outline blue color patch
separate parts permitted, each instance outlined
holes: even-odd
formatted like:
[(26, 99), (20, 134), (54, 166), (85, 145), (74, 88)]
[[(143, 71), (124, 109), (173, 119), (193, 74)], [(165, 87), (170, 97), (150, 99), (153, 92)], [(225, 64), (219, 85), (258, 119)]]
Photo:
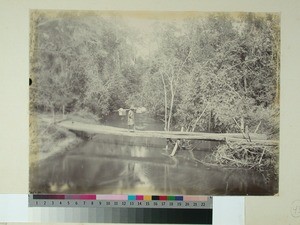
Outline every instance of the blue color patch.
[(175, 200), (178, 201), (183, 201), (183, 196), (175, 196)]

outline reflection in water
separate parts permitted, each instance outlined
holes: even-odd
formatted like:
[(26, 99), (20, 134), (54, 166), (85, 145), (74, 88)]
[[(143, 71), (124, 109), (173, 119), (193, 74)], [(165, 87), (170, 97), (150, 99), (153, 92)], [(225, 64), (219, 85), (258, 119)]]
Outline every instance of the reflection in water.
[(192, 155), (190, 151), (184, 150), (179, 150), (175, 157), (168, 157), (172, 150), (170, 148), (168, 153), (164, 148), (154, 148), (139, 146), (129, 146), (89, 141), (64, 154), (55, 156), (51, 159), (41, 162), (39, 166), (31, 170), (31, 185), (30, 189), (32, 192), (53, 193), (99, 193), (104, 194), (115, 193), (166, 194), (190, 194), (213, 195), (243, 195), (247, 194), (264, 195), (271, 195), (277, 192), (276, 182), (268, 177), (268, 183), (262, 174), (251, 170), (224, 169), (208, 167), (196, 162), (193, 158), (202, 159), (210, 151), (193, 151)]

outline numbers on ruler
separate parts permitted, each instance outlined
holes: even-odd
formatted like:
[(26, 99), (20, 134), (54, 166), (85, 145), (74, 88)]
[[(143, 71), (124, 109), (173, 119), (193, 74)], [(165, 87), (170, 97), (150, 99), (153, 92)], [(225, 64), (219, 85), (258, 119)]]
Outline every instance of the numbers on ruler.
[(181, 207), (179, 208), (186, 207), (205, 207), (210, 205), (208, 204), (207, 206), (207, 202), (202, 202), (168, 201), (114, 201), (92, 200), (87, 200), (89, 201), (83, 200), (34, 200), (29, 204), (32, 206), (42, 206), (51, 207), (51, 206), (55, 207), (59, 206), (82, 207), (89, 207), (87, 206), (100, 207), (142, 207)]

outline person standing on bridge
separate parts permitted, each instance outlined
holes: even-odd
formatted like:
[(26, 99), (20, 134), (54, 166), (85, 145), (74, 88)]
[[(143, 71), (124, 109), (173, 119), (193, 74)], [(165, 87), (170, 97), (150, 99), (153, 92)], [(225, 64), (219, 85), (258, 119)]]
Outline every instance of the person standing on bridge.
[(131, 106), (129, 111), (128, 114), (128, 127), (129, 131), (131, 128), (133, 132), (135, 129), (134, 113), (134, 108), (135, 107)]

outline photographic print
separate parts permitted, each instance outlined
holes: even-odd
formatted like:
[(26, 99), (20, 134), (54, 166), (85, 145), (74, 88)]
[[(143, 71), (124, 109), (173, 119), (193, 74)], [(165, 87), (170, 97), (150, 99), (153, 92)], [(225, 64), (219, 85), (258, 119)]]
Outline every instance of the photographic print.
[(29, 106), (30, 120), (29, 193), (51, 193), (82, 194), (86, 193), (107, 194), (169, 194), (194, 195), (278, 195), (279, 168), (280, 50), (280, 17), (278, 13), (170, 12), (147, 12), (32, 10), (30, 14), (30, 101)]

